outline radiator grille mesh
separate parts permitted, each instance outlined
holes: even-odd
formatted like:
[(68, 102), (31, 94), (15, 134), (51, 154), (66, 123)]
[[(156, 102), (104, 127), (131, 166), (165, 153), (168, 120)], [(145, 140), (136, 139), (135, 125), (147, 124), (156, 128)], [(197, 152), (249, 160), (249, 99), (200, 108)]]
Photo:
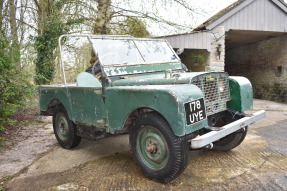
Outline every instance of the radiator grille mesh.
[(228, 74), (224, 73), (211, 73), (213, 74), (208, 73), (208, 74), (199, 75), (192, 80), (192, 84), (196, 85), (197, 86), (204, 92), (204, 96), (207, 115), (211, 115), (218, 112), (225, 110), (226, 110), (226, 102), (230, 100), (230, 94), (229, 85)]

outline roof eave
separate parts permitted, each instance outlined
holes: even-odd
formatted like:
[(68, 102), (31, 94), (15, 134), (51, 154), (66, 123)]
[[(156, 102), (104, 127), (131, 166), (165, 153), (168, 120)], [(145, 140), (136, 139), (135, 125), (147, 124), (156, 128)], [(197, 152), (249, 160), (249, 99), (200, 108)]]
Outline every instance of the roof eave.
[(271, 0), (271, 1), (284, 11), (285, 11), (286, 14), (287, 12), (287, 4), (280, 0)]
[(209, 30), (213, 29), (214, 28), (224, 21), (232, 16), (238, 12), (242, 9), (247, 6), (255, 0), (246, 0), (241, 2), (239, 2), (241, 3), (237, 5), (230, 10), (225, 13), (218, 18), (212, 22), (210, 24), (206, 25), (206, 29)]
[[(217, 26), (224, 21), (254, 1), (255, 0), (238, 0), (238, 1), (234, 3), (226, 8), (220, 11), (212, 17), (205, 22), (194, 29), (193, 31), (210, 30)], [(287, 13), (287, 4), (281, 0), (271, 0), (271, 1), (284, 11)]]

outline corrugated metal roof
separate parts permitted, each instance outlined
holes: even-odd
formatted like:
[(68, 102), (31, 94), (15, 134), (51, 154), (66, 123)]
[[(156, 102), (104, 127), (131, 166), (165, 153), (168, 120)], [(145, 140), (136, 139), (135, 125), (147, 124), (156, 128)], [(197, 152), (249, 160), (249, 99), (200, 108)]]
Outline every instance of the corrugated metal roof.
[(191, 33), (172, 36), (165, 36), (164, 38), (168, 40), (173, 48), (179, 48), (183, 47), (189, 49), (207, 49), (208, 51), (210, 50), (211, 38), (211, 33), (205, 32), (195, 32)]
[[(224, 9), (220, 11), (216, 14), (210, 18), (202, 24), (195, 28), (194, 31), (209, 30), (216, 26), (236, 13), (254, 1), (255, 0), (238, 0), (238, 1), (232, 4)], [(268, 0), (271, 1), (274, 3), (286, 13), (287, 13), (287, 4), (282, 0)]]
[(211, 17), (203, 23), (194, 29), (194, 31), (197, 31), (206, 30), (206, 26), (207, 26), (222, 16), (226, 13), (228, 12), (241, 3), (245, 1), (246, 0), (239, 0), (237, 1), (225, 8), (220, 11)]
[[(168, 39), (168, 40), (174, 48), (178, 48), (182, 47), (192, 49), (206, 49), (210, 52), (214, 30), (212, 30), (218, 26), (223, 26), (225, 31), (229, 35), (227, 44), (230, 48), (238, 46), (249, 39), (249, 42), (254, 42), (260, 40), (257, 38), (256, 32), (261, 32), (261, 39), (269, 38), (267, 36), (278, 36), (287, 33), (287, 5), (280, 0), (239, 0), (222, 10), (209, 19), (190, 33), (173, 35), (162, 37)], [(237, 32), (229, 33), (236, 30)], [(255, 40), (250, 40), (251, 37)]]

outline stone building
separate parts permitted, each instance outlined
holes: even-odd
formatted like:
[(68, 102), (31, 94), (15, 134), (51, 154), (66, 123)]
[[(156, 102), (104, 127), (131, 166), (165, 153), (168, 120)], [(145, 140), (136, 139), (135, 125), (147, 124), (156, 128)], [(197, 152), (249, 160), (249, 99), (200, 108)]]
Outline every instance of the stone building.
[(183, 47), (185, 51), (181, 56), (182, 61), (186, 64), (191, 71), (225, 71), (232, 75), (241, 76), (245, 76), (252, 82), (254, 90), (254, 97), (259, 98), (287, 102), (287, 6), (282, 0), (239, 0), (218, 13), (209, 19), (190, 33), (170, 36), (165, 37), (175, 49)]

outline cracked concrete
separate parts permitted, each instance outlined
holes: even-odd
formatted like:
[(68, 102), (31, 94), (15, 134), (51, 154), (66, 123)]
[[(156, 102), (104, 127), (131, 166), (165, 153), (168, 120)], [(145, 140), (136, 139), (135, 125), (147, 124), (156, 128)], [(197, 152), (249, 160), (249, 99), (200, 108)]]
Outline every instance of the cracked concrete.
[(161, 184), (150, 180), (144, 177), (138, 169), (133, 161), (132, 156), (129, 150), (128, 135), (122, 135), (113, 137), (109, 137), (95, 142), (87, 140), (82, 141), (78, 148), (71, 150), (66, 150), (56, 146), (48, 153), (35, 161), (20, 174), (14, 177), (7, 185), (8, 190), (48, 190), (52, 191), (61, 190), (165, 190), (287, 190), (287, 150), (286, 146), (287, 142), (287, 105), (261, 100), (255, 100), (254, 110), (267, 109), (267, 117), (251, 125), (246, 138), (240, 146), (229, 152), (203, 151), (194, 151), (190, 152), (189, 164), (183, 174), (175, 180), (167, 184)]
[(12, 146), (9, 146), (8, 149), (4, 149), (0, 151), (0, 177), (10, 176), (20, 171), (24, 167), (29, 165), (41, 154), (46, 152), (51, 149), (51, 147), (57, 143), (54, 137), (53, 133), (53, 129), (51, 124), (46, 125), (34, 125), (26, 127), (21, 127), (21, 130), (17, 133), (19, 134), (13, 142), (16, 143)]

